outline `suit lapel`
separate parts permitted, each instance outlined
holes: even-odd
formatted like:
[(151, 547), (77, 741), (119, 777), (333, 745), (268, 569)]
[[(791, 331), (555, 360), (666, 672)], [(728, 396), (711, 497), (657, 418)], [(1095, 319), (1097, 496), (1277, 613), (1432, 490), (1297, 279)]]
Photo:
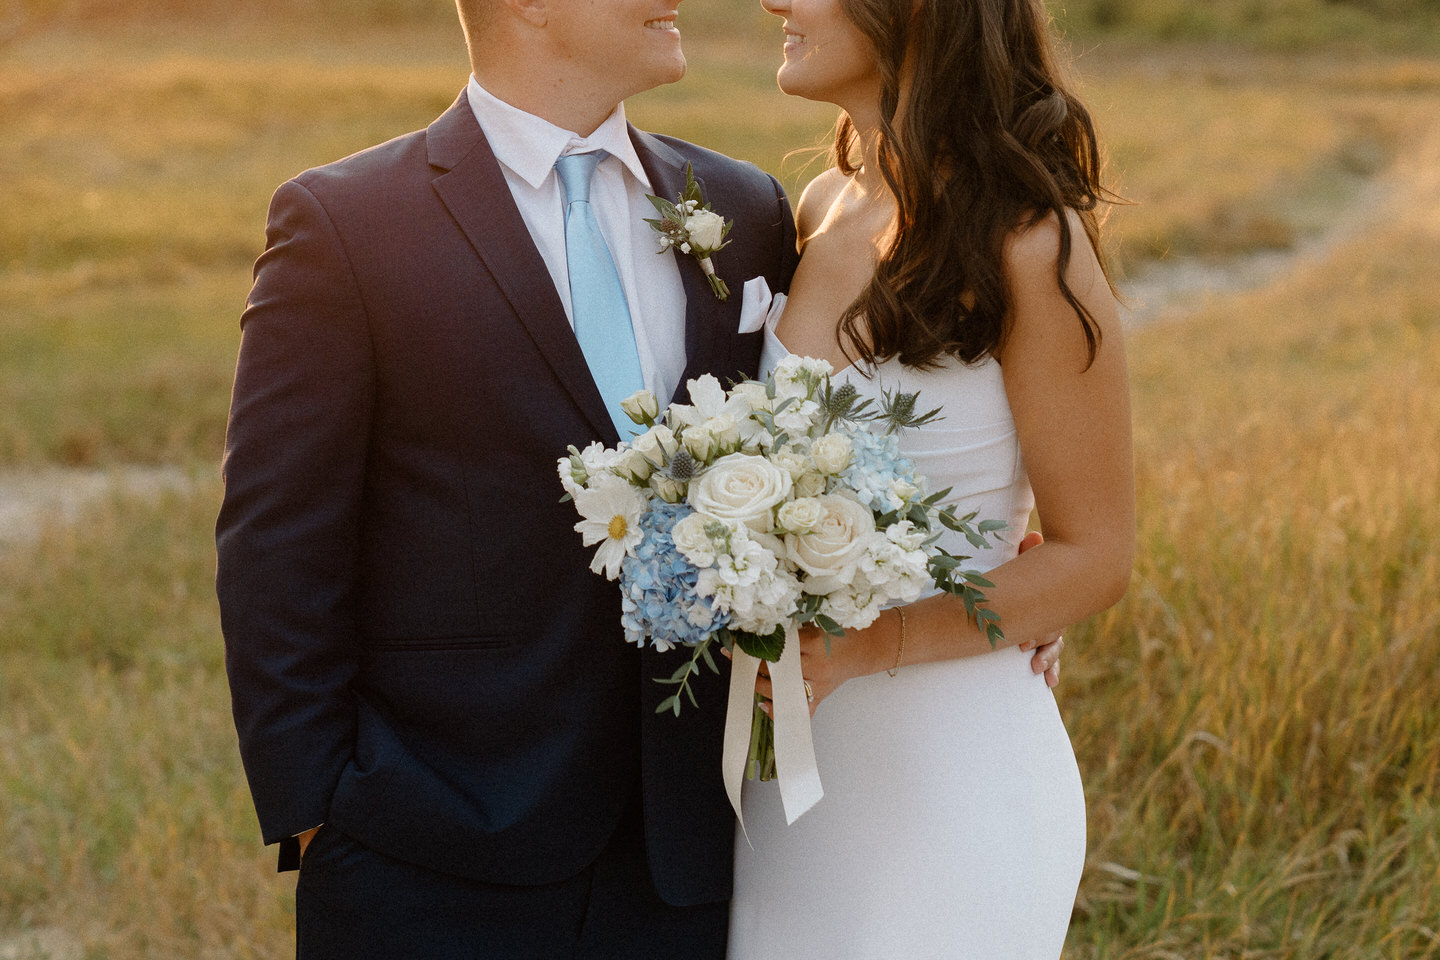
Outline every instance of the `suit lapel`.
[(562, 385), (600, 436), (611, 446), (619, 440), (549, 273), (516, 206), (499, 165), (470, 108), (464, 93), (426, 132), (430, 164), (444, 172), (434, 179), (433, 187), (482, 260), (518, 318)]
[[(738, 330), (740, 298), (733, 295), (724, 303), (714, 296), (698, 263), (691, 257), (678, 254), (678, 265), (686, 298), (686, 319), (685, 332), (686, 366), (673, 402), (688, 402), (687, 381), (710, 371), (721, 361), (726, 330)], [(656, 195), (673, 201), (682, 193), (686, 182), (684, 157), (656, 137), (638, 130), (631, 124), (630, 136)], [(705, 183), (696, 177), (703, 193)], [(723, 205), (716, 213), (724, 214)], [(706, 196), (706, 201), (713, 203), (713, 198)]]

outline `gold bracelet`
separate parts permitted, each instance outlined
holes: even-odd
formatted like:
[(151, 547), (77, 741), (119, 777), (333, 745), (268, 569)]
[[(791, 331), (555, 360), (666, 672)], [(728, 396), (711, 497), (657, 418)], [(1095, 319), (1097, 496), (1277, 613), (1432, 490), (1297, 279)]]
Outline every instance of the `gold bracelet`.
[(888, 676), (893, 677), (897, 676), (901, 664), (906, 637), (906, 619), (903, 607), (897, 607), (895, 608), (899, 615), (901, 626), (900, 637), (895, 663), (893, 667), (887, 669)]

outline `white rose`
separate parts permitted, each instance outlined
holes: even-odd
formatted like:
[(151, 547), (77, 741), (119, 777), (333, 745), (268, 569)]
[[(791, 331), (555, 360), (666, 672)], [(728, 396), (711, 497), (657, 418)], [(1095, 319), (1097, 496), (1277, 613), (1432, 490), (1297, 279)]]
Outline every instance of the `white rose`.
[(738, 453), (723, 457), (711, 466), (696, 480), (692, 481), (689, 501), (698, 511), (748, 526), (758, 531), (767, 532), (772, 528), (772, 509), (788, 498), (793, 486), (789, 473), (762, 457)]
[(676, 523), (672, 529), (671, 536), (677, 550), (688, 560), (698, 568), (704, 569), (714, 564), (716, 557), (715, 546), (705, 530), (706, 525), (715, 519), (700, 513), (692, 513)]
[(739, 427), (733, 418), (728, 414), (721, 414), (709, 419), (702, 425), (702, 429), (708, 433), (712, 439), (713, 449), (717, 451), (732, 452), (740, 446), (741, 436)]
[(644, 457), (655, 467), (662, 466), (678, 449), (678, 443), (671, 429), (663, 425), (654, 427), (631, 442), (630, 449)]
[(821, 474), (813, 471), (804, 474), (795, 482), (795, 491), (797, 496), (804, 497), (817, 497), (824, 493), (826, 488), (826, 478)]
[(622, 411), (634, 422), (641, 425), (647, 425), (653, 422), (659, 411), (657, 398), (649, 389), (642, 389), (631, 395), (621, 402)]
[(769, 459), (774, 463), (787, 471), (791, 475), (792, 479), (797, 481), (810, 470), (811, 464), (807, 456), (793, 445), (787, 444), (784, 448), (776, 451), (770, 455)]
[(788, 532), (796, 534), (809, 534), (822, 519), (823, 509), (819, 499), (812, 497), (803, 497), (783, 504), (780, 508), (777, 516), (778, 524)]
[(853, 581), (858, 563), (864, 555), (868, 540), (875, 531), (873, 516), (869, 508), (847, 497), (832, 494), (818, 497), (823, 513), (809, 534), (789, 533), (785, 539), (788, 557), (810, 576), (805, 585), (806, 592), (817, 595), (828, 594)]
[(633, 483), (644, 483), (653, 472), (654, 466), (642, 453), (633, 449), (625, 449), (610, 467), (611, 472), (617, 476)]
[(693, 426), (683, 432), (682, 441), (686, 449), (697, 462), (705, 464), (717, 453), (714, 436), (701, 426)]
[(724, 218), (714, 212), (706, 210), (696, 210), (687, 218), (686, 227), (692, 247), (704, 253), (714, 252), (723, 242), (724, 226)]
[(814, 442), (811, 449), (811, 456), (817, 468), (823, 473), (831, 475), (838, 475), (848, 466), (852, 455), (852, 444), (849, 438), (840, 434), (830, 434), (821, 437)]
[(687, 483), (675, 479), (666, 474), (657, 472), (651, 475), (649, 480), (650, 488), (664, 501), (671, 504), (678, 503), (685, 499), (687, 488)]

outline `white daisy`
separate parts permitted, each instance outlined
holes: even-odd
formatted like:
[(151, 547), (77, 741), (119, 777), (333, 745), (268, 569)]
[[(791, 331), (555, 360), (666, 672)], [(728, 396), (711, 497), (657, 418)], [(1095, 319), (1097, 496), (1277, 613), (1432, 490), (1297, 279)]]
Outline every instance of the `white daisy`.
[(589, 568), (596, 573), (604, 572), (608, 580), (618, 579), (623, 558), (643, 539), (640, 519), (645, 510), (647, 501), (643, 493), (632, 485), (621, 482), (604, 484), (594, 489), (583, 489), (575, 495), (576, 508), (583, 518), (573, 529), (581, 532), (584, 546), (600, 544)]

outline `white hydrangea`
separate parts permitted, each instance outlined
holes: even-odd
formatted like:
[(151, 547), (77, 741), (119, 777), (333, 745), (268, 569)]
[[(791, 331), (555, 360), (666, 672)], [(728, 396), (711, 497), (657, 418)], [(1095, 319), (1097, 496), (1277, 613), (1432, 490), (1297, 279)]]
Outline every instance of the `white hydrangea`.
[(874, 623), (883, 608), (884, 598), (881, 594), (870, 590), (861, 585), (837, 590), (826, 598), (826, 613), (844, 629), (863, 629)]

